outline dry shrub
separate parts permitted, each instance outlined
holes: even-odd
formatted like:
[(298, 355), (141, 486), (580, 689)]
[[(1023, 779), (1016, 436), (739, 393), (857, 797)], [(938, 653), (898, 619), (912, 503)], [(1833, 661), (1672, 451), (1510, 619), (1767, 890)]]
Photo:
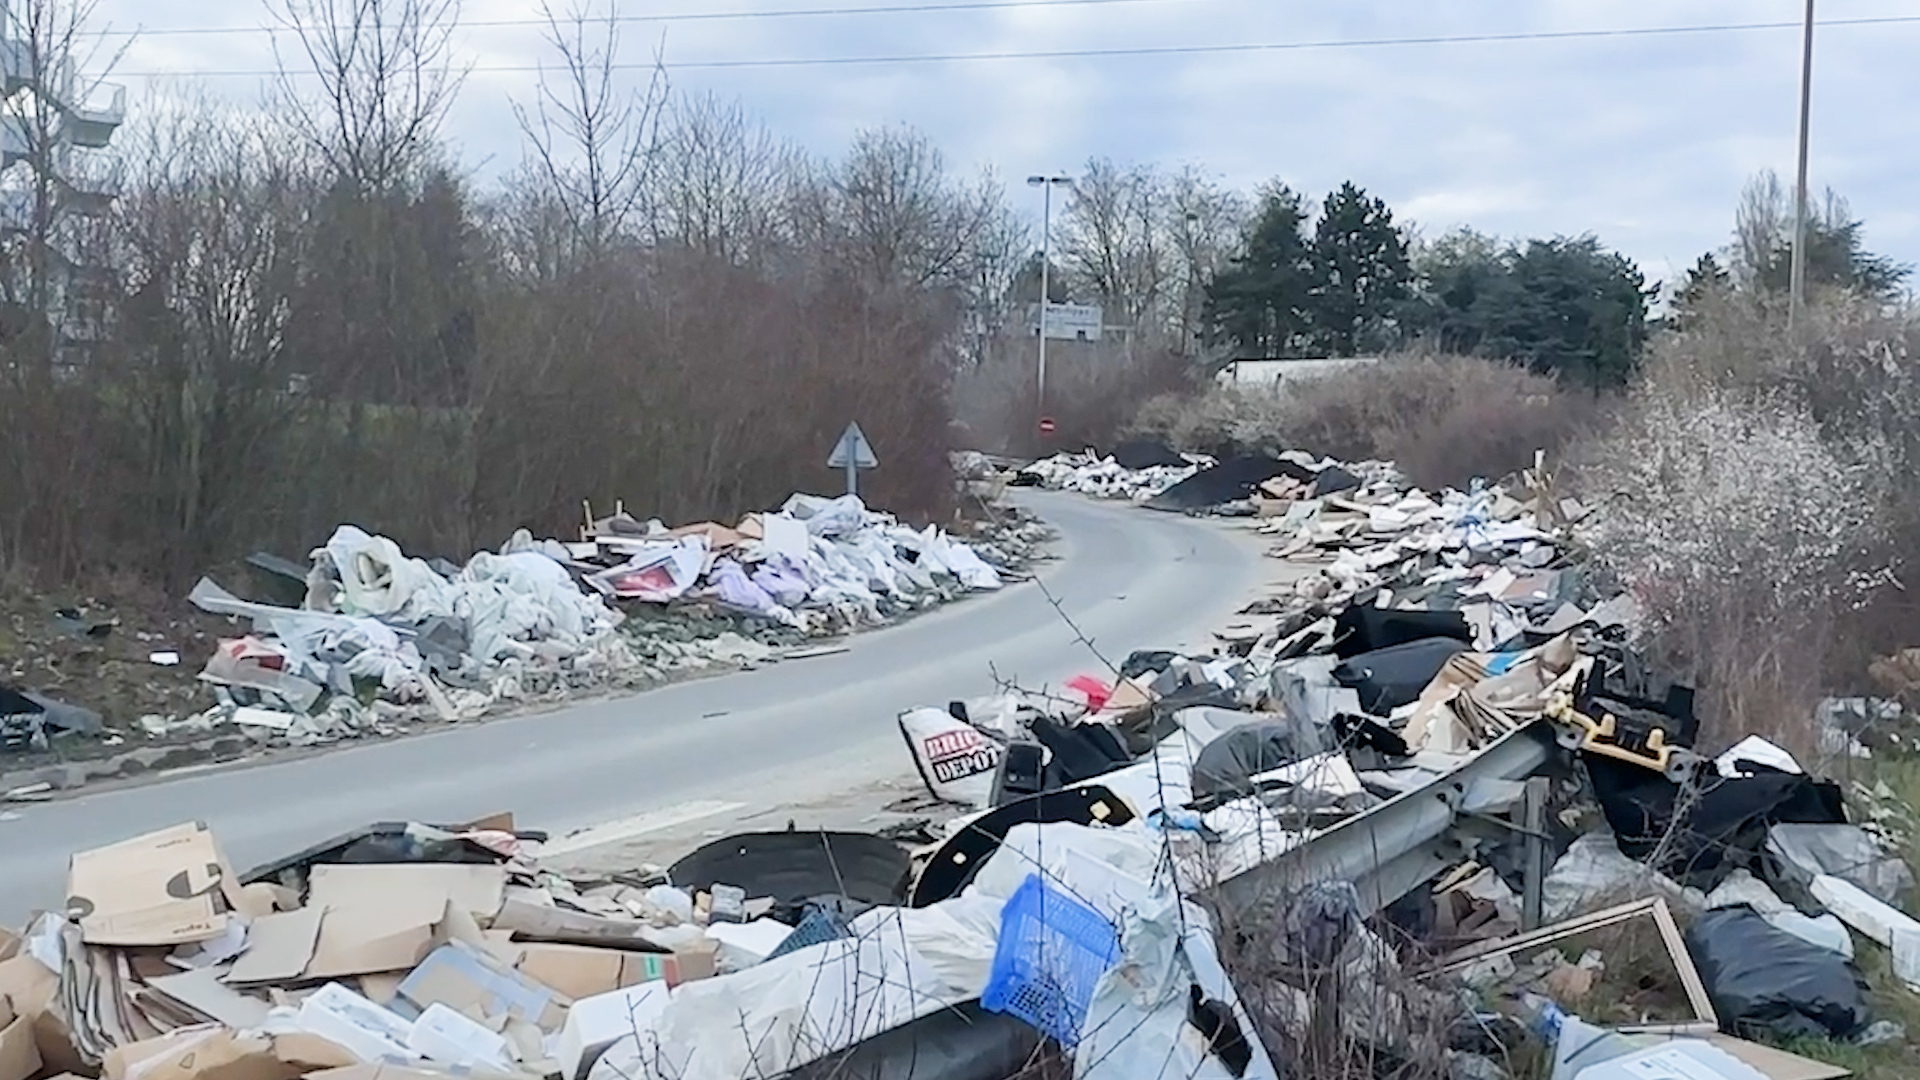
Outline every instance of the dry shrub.
[(1503, 362), (1467, 357), (1408, 355), (1315, 377), (1282, 381), (1271, 388), (1216, 388), (1191, 401), (1163, 398), (1144, 407), (1135, 426), (1178, 445), (1214, 453), (1301, 449), (1346, 460), (1383, 459), (1396, 461), (1415, 483), (1429, 487), (1463, 487), (1476, 477), (1495, 478), (1531, 464), (1535, 450), (1557, 450), (1592, 410), (1594, 399), (1545, 377)]
[(966, 445), (991, 452), (1014, 454), (1110, 446), (1128, 426), (1144, 402), (1158, 395), (1187, 391), (1191, 386), (1190, 363), (1168, 347), (1147, 342), (1049, 343), (1045, 409), (1057, 426), (1053, 435), (1041, 438), (1037, 430), (1037, 346), (1031, 339), (997, 341), (984, 362), (971, 366), (956, 378), (953, 409)]
[(1787, 335), (1781, 311), (1736, 295), (1708, 303), (1682, 331), (1661, 337), (1612, 427), (1588, 440), (1573, 456), (1584, 497), (1604, 505), (1595, 539), (1598, 556), (1643, 602), (1657, 660), (1701, 686), (1705, 742), (1716, 746), (1755, 731), (1803, 755), (1818, 752), (1813, 710), (1822, 696), (1860, 681), (1867, 657), (1910, 640), (1913, 610), (1902, 590), (1888, 588), (1898, 568), (1920, 553), (1920, 494), (1892, 481), (1920, 462), (1913, 424), (1920, 419), (1920, 387), (1904, 364), (1910, 333), (1902, 319), (1840, 295), (1813, 306), (1798, 335)]

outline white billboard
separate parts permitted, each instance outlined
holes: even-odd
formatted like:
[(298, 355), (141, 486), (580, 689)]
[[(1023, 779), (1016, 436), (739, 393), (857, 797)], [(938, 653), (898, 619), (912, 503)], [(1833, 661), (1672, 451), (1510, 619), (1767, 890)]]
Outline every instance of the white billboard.
[[(1100, 341), (1104, 324), (1102, 307), (1095, 305), (1084, 305), (1060, 303), (1051, 303), (1046, 306), (1046, 336), (1051, 340), (1073, 340)], [(1037, 336), (1039, 332), (1039, 304), (1029, 307), (1027, 322), (1029, 336)]]

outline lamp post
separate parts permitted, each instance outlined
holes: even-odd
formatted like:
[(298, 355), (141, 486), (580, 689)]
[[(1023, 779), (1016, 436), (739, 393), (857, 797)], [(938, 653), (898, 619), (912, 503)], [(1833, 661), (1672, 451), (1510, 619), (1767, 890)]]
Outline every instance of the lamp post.
[(1050, 235), (1051, 194), (1054, 186), (1071, 186), (1072, 178), (1061, 175), (1033, 175), (1026, 180), (1029, 185), (1043, 189), (1043, 242), (1038, 325), (1039, 334), (1037, 388), (1037, 417), (1043, 421), (1046, 415), (1045, 395), (1047, 366), (1047, 337), (1046, 316), (1049, 303)]
[(1799, 318), (1804, 301), (1805, 277), (1807, 262), (1808, 174), (1810, 103), (1815, 15), (1815, 0), (1806, 0), (1802, 57), (1794, 231), (1790, 268), (1788, 325), (1791, 332)]

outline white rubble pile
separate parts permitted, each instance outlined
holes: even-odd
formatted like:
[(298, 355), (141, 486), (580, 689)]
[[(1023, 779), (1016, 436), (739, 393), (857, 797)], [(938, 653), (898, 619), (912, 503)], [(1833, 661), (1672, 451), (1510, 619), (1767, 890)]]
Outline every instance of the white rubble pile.
[(1179, 466), (1165, 465), (1136, 470), (1121, 466), (1110, 457), (1101, 457), (1089, 452), (1061, 454), (1029, 464), (1022, 472), (1037, 478), (1046, 489), (1074, 492), (1098, 498), (1144, 502), (1213, 465), (1213, 459), (1200, 455), (1184, 455), (1189, 463)]
[[(698, 671), (755, 666), (808, 639), (872, 625), (1003, 585), (1003, 573), (971, 546), (934, 525), (915, 530), (851, 497), (794, 496), (778, 512), (749, 515), (737, 530), (708, 523), (675, 530), (621, 516), (599, 522), (579, 544), (536, 539), (522, 529), (498, 553), (480, 552), (451, 574), (407, 554), (393, 541), (344, 524), (312, 556), (304, 605), (295, 609), (243, 601), (206, 579), (190, 595), (202, 610), (251, 620), (252, 634), (221, 642), (202, 677), (215, 688), (218, 704), (186, 720), (143, 719), (150, 733), (193, 731), (231, 723), (265, 738), (303, 744), (393, 730), (409, 722), (470, 720), (503, 705), (560, 700), (578, 692), (633, 688)], [(1010, 571), (1044, 541), (1044, 529), (1022, 520), (994, 533), (986, 554)], [(712, 611), (733, 622), (710, 633), (663, 629), (675, 612)], [(648, 614), (622, 633), (627, 617), (615, 604)]]

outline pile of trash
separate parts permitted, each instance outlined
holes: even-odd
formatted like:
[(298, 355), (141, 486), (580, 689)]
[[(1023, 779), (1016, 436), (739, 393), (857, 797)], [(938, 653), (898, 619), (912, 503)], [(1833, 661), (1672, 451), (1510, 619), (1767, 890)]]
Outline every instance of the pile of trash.
[(981, 526), (987, 541), (976, 548), (935, 526), (912, 529), (848, 496), (832, 499), (796, 494), (777, 512), (748, 515), (734, 527), (706, 522), (674, 528), (623, 513), (590, 521), (578, 542), (536, 539), (522, 529), (497, 553), (481, 551), (461, 567), (409, 556), (393, 541), (344, 524), (304, 567), (281, 568), (282, 578), (298, 576), (298, 607), (244, 600), (208, 579), (200, 581), (189, 598), (202, 611), (250, 621), (251, 633), (220, 640), (200, 676), (219, 699), (210, 709), (183, 719), (151, 715), (140, 722), (150, 736), (234, 725), (268, 738), (303, 744), (394, 730), (419, 721), (466, 721), (505, 705), (557, 699), (582, 692), (640, 688), (695, 671), (763, 664), (811, 641), (879, 624), (980, 591), (996, 590), (1047, 539), (1044, 527), (1014, 512), (1004, 523)]
[(1214, 464), (1213, 459), (1199, 455), (1175, 455), (1172, 460), (1138, 464), (1143, 458), (1129, 458), (1135, 465), (1123, 464), (1113, 456), (1088, 452), (1066, 453), (1032, 463), (1019, 471), (1011, 481), (1015, 485), (1073, 492), (1097, 498), (1145, 502)]
[[(960, 809), (925, 855), (915, 902), (963, 895), (974, 866), (1015, 844), (1047, 880), (1089, 904), (1112, 894), (1103, 870), (1133, 843), (1161, 854), (1129, 902), (1202, 905), (1239, 929), (1216, 958), (1263, 1022), (1257, 1033), (1276, 1060), (1306, 1061), (1315, 1048), (1343, 1044), (1364, 1061), (1447, 1062), (1457, 1075), (1505, 1076), (1499, 1061), (1532, 1037), (1569, 1051), (1555, 1077), (1804, 1075), (1743, 1069), (1766, 1054), (1744, 1038), (1821, 1038), (1865, 1044), (1901, 1037), (1895, 1025), (1875, 1021), (1854, 955), (1855, 939), (1891, 950), (1896, 976), (1920, 988), (1920, 925), (1899, 909), (1914, 881), (1879, 829), (1851, 823), (1840, 786), (1811, 776), (1787, 751), (1755, 736), (1712, 758), (1697, 751), (1692, 689), (1659, 676), (1633, 648), (1637, 611), (1630, 597), (1600, 593), (1577, 559), (1588, 508), (1556, 496), (1544, 469), (1465, 492), (1421, 493), (1379, 463), (1317, 463), (1312, 476), (1255, 482), (1257, 528), (1296, 572), (1284, 589), (1251, 605), (1207, 656), (1148, 650), (1049, 692), (1017, 692), (901, 713), (898, 725), (929, 794)], [(1660, 1016), (1640, 957), (1606, 936), (1643, 929), (1664, 967)], [(1180, 1030), (1186, 1001), (1158, 999), (1158, 1023)], [(1153, 1076), (1109, 1061), (1075, 1075)], [(1342, 990), (1323, 1002), (1313, 971)], [(1126, 962), (1110, 952), (1103, 969), (1118, 978)], [(1222, 1058), (1218, 1075), (1250, 1076)], [(1856, 796), (1856, 815), (1880, 817)]]
[(954, 812), (913, 844), (870, 833), (784, 831), (723, 836), (667, 866), (590, 879), (560, 873), (508, 818), (456, 826), (382, 824), (236, 876), (206, 829), (187, 825), (72, 858), (67, 906), (0, 944), (1, 1047), (11, 1032), (15, 1080), (65, 1071), (129, 1080), (321, 1075), (336, 1080), (559, 1076), (565, 1080), (737, 1080), (743, 1076), (1009, 1078), (1038, 1057), (1067, 1056), (1078, 1080), (1254, 1080), (1354, 1074), (1501, 1079), (1521, 1049), (1544, 1044), (1555, 1080), (1783, 1080), (1846, 1075), (1765, 1042), (1901, 1043), (1906, 1033), (1873, 1012), (1859, 954), (1886, 949), (1896, 978), (1920, 988), (1920, 924), (1904, 913), (1915, 879), (1884, 839), (1892, 800), (1843, 791), (1764, 738), (1702, 753), (1691, 688), (1654, 672), (1634, 647), (1634, 603), (1599, 591), (1577, 560), (1585, 508), (1555, 497), (1544, 469), (1466, 492), (1419, 493), (1383, 468), (1318, 463), (1313, 476), (1265, 486), (1257, 523), (1297, 574), (1280, 594), (1253, 603), (1206, 654), (1145, 649), (1063, 686), (906, 710), (897, 721), (930, 796)]

